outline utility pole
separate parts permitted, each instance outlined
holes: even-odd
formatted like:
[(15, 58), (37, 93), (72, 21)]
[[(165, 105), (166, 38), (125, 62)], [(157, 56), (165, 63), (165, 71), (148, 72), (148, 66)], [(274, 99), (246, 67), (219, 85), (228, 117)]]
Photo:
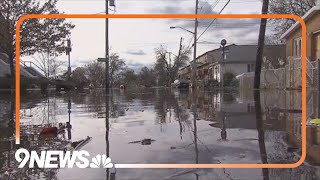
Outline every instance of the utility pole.
[(227, 42), (225, 39), (222, 39), (221, 43), (222, 49), (222, 65), (220, 69), (221, 76), (220, 77), (221, 84), (222, 94), (223, 96), (224, 81), (225, 65), (226, 56), (225, 53), (225, 46)]
[[(196, 158), (196, 164), (198, 164), (198, 152), (197, 135), (197, 115), (196, 102), (195, 91), (192, 91), (192, 99), (193, 105), (192, 107), (194, 119), (193, 118), (194, 132), (194, 139)], [(193, 89), (196, 85), (196, 76), (195, 78), (196, 72), (196, 61), (197, 39), (197, 32), (198, 22), (197, 18), (195, 18), (195, 22), (194, 37), (194, 50), (192, 68), (192, 87)], [(196, 0), (195, 14), (197, 15), (198, 13), (198, 8), (199, 0)]]
[[(182, 48), (182, 42), (183, 38), (181, 36), (180, 40), (179, 51), (178, 52), (177, 61), (180, 61)], [(180, 82), (180, 77), (179, 80)]]
[[(261, 68), (263, 57), (264, 46), (266, 27), (267, 23), (267, 19), (266, 18), (262, 18), (264, 19), (261, 19), (260, 26), (258, 43), (256, 59), (255, 71), (254, 82), (254, 89), (260, 89), (260, 80)], [(262, 14), (267, 14), (268, 12), (269, 0), (263, 0), (262, 9)]]
[[(192, 72), (192, 88), (194, 88), (195, 87), (196, 77), (195, 78), (196, 72), (196, 59), (197, 53), (196, 55), (197, 47), (197, 32), (198, 22), (197, 18), (195, 18), (195, 22), (194, 37), (194, 51), (193, 55)], [(199, 0), (196, 0), (195, 14), (197, 15), (198, 13), (198, 8)]]
[[(267, 164), (268, 162), (265, 145), (264, 136), (264, 132), (262, 112), (260, 93), (259, 88), (260, 90), (260, 84), (261, 64), (262, 64), (264, 47), (265, 35), (267, 20), (268, 19), (264, 18), (262, 20), (261, 18), (260, 26), (258, 44), (256, 58), (255, 72), (254, 81), (254, 93), (253, 91), (254, 97), (255, 106), (256, 118), (256, 122), (258, 134), (259, 143), (259, 147), (261, 156), (261, 160), (263, 164)], [(268, 12), (269, 0), (263, 0), (262, 9), (262, 14), (267, 14)], [(268, 169), (262, 169), (262, 171), (264, 179), (268, 179), (269, 175), (269, 173)]]
[(68, 62), (68, 69), (67, 73), (68, 73), (67, 77), (69, 78), (71, 74), (71, 70), (70, 59), (71, 45), (71, 40), (69, 37), (67, 40), (67, 48)]
[(182, 42), (183, 38), (181, 36), (180, 41), (180, 43), (179, 48), (178, 57), (177, 57), (179, 61), (180, 59), (182, 47)]
[[(105, 51), (105, 61), (106, 59), (105, 66), (106, 72), (105, 87), (106, 93), (109, 94), (109, 33), (108, 35), (109, 31), (109, 18), (106, 18), (105, 24), (106, 22), (105, 35), (106, 40)], [(105, 5), (106, 16), (107, 14), (108, 16), (109, 4), (109, 0), (106, 0)]]
[(171, 90), (171, 52), (169, 52), (169, 87)]
[(72, 129), (71, 120), (71, 116), (70, 118), (71, 112), (71, 99), (69, 95), (68, 100), (68, 120), (70, 121), (66, 122), (67, 128), (68, 140), (71, 140), (71, 127)]

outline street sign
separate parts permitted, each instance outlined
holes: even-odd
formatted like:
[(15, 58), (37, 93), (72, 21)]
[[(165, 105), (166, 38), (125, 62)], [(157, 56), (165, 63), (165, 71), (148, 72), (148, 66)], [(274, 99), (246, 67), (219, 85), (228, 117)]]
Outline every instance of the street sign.
[(227, 44), (227, 41), (224, 39), (221, 40), (221, 45), (224, 46)]
[(115, 6), (115, 0), (109, 0), (109, 5), (111, 6)]
[(100, 62), (106, 62), (106, 58), (98, 58), (97, 61)]

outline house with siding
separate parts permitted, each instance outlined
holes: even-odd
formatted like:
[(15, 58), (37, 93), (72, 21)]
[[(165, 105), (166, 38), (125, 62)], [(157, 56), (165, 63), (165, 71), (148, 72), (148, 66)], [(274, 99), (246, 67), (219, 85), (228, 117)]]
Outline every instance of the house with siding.
[[(257, 49), (257, 45), (236, 45), (234, 44), (227, 47), (228, 49), (225, 55), (225, 59), (224, 61), (221, 55), (217, 62), (216, 60), (212, 65), (214, 79), (216, 79), (220, 82), (223, 78), (223, 74), (227, 73), (231, 73), (236, 76), (241, 74), (246, 73), (254, 72), (255, 68), (256, 57)], [(273, 62), (286, 57), (285, 56), (284, 45), (266, 45), (264, 49), (264, 59), (268, 59), (268, 61)]]
[[(216, 80), (220, 83), (223, 78), (223, 74), (227, 73), (231, 73), (236, 76), (241, 74), (250, 72), (254, 72), (255, 68), (256, 57), (257, 51), (257, 45), (240, 45), (232, 44), (227, 46), (226, 45), (225, 56), (225, 60), (223, 60), (222, 53), (222, 48), (218, 48), (211, 51), (207, 52), (203, 55), (199, 56), (197, 59), (197, 79), (206, 81), (211, 80)], [(277, 61), (285, 58), (285, 45), (266, 45), (264, 51), (264, 58), (270, 61)]]
[[(306, 40), (307, 47), (306, 51), (307, 55), (307, 86), (312, 87), (316, 86), (317, 82), (317, 74), (318, 62), (320, 59), (320, 0), (318, 0), (316, 5), (307, 12), (302, 18), (305, 22), (307, 27), (307, 42)], [(287, 86), (292, 87), (301, 87), (301, 59), (302, 41), (302, 37), (301, 26), (299, 22), (294, 23), (280, 38), (286, 41), (286, 46), (287, 64), (289, 65), (288, 82)]]
[[(257, 49), (257, 45), (240, 45), (232, 44), (225, 47), (225, 60), (223, 60), (222, 54), (222, 48), (218, 48), (207, 52), (199, 56), (196, 60), (196, 67), (197, 65), (196, 74), (196, 78), (199, 86), (204, 85), (211, 80), (216, 80), (220, 83), (223, 78), (223, 74), (227, 73), (231, 73), (235, 76), (245, 73), (254, 72), (255, 66), (256, 57)], [(272, 62), (277, 61), (285, 58), (285, 45), (266, 45), (264, 51), (264, 58)], [(179, 74), (188, 74), (180, 77), (191, 77), (191, 70), (190, 66), (187, 66), (189, 71), (186, 71), (186, 69), (182, 69)], [(189, 73), (182, 73), (187, 72)]]

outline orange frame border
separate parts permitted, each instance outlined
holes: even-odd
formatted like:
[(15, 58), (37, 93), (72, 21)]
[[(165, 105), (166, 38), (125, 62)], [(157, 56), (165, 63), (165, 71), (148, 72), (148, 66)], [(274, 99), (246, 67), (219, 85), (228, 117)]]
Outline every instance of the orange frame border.
[(196, 14), (198, 15), (192, 14), (29, 14), (21, 17), (18, 21), (16, 27), (16, 97), (16, 144), (20, 144), (20, 32), (23, 21), (34, 18), (84, 18), (88, 19), (95, 18), (142, 18), (163, 18), (167, 19), (172, 18), (250, 18), (259, 19), (266, 18), (271, 19), (288, 18), (297, 20), (301, 24), (302, 30), (302, 153), (301, 157), (299, 161), (293, 164), (115, 164), (115, 168), (295, 168), (301, 165), (304, 161), (306, 157), (306, 25), (303, 19), (297, 15), (289, 14)]

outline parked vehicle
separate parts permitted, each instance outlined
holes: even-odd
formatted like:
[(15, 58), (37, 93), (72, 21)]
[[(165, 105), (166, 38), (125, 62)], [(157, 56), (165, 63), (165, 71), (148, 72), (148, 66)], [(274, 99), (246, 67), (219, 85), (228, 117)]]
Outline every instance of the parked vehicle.
[(185, 80), (175, 80), (171, 85), (171, 87), (176, 88), (182, 89), (183, 87), (183, 89), (188, 88), (189, 88), (189, 82)]

